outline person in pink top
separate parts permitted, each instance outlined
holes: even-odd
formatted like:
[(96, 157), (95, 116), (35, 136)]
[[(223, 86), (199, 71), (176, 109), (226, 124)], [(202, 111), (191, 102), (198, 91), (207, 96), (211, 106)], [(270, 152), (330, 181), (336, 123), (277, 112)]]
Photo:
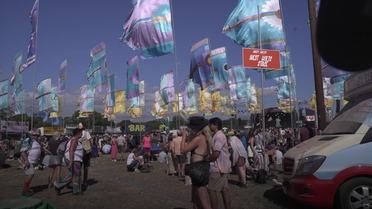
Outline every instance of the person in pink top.
[(111, 158), (113, 162), (116, 162), (117, 160), (118, 149), (117, 140), (117, 136), (115, 135), (112, 136), (111, 147)]
[(208, 188), (211, 202), (212, 209), (219, 209), (219, 202), (218, 197), (220, 192), (222, 194), (224, 206), (225, 209), (231, 209), (231, 201), (230, 192), (228, 188), (228, 176), (231, 171), (231, 165), (229, 147), (227, 139), (225, 135), (222, 131), (222, 120), (219, 118), (213, 118), (209, 120), (209, 127), (213, 134), (212, 142), (211, 144), (212, 154), (210, 158), (210, 172)]
[(144, 159), (146, 163), (149, 162), (151, 155), (151, 141), (150, 134), (148, 133), (146, 133), (143, 139), (143, 147), (144, 155)]

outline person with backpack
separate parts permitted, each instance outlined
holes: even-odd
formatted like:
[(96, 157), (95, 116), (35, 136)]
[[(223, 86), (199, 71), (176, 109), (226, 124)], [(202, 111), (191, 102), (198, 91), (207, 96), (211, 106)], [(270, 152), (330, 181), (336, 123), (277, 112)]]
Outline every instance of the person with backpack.
[(221, 193), (223, 198), (224, 208), (227, 209), (231, 209), (231, 202), (230, 191), (228, 187), (228, 176), (231, 171), (231, 165), (229, 148), (227, 139), (225, 135), (222, 130), (222, 120), (216, 117), (209, 120), (209, 127), (213, 134), (212, 142), (211, 146), (212, 150), (212, 154), (210, 158), (210, 173), (208, 189), (211, 200), (211, 204), (213, 209), (218, 209), (219, 205), (218, 194)]
[(83, 149), (83, 182), (82, 184), (83, 190), (86, 190), (88, 186), (88, 182), (87, 184), (88, 178), (88, 173), (90, 165), (91, 156), (92, 142), (92, 138), (89, 132), (85, 130), (85, 125), (84, 127), (83, 123), (79, 123), (78, 126), (78, 128), (82, 131), (82, 135), (79, 141), (82, 145)]
[(82, 144), (79, 140), (82, 136), (82, 130), (77, 128), (73, 130), (73, 135), (69, 140), (66, 145), (65, 153), (64, 154), (64, 158), (67, 165), (69, 171), (62, 181), (58, 183), (54, 183), (55, 188), (57, 192), (57, 194), (60, 194), (60, 191), (66, 186), (71, 183), (72, 183), (73, 194), (80, 194), (80, 189), (81, 183), (80, 179), (83, 160), (83, 148)]

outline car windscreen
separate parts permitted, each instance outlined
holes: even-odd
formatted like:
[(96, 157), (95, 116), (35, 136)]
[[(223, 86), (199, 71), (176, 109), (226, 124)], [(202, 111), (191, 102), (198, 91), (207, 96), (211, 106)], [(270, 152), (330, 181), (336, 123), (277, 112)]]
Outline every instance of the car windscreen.
[(372, 98), (370, 98), (356, 104), (354, 103), (345, 106), (344, 111), (333, 120), (327, 127), (322, 134), (326, 135), (349, 134), (354, 134), (359, 128), (363, 124), (364, 124), (370, 127), (372, 126)]

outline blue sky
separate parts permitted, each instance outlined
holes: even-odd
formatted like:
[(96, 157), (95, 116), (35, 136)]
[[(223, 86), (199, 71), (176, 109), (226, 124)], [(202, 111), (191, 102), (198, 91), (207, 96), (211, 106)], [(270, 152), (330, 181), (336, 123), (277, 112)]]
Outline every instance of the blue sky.
[[(40, 0), (37, 58), (37, 62), (24, 72), (24, 86), (27, 91), (31, 91), (32, 83), (36, 84), (43, 79), (51, 77), (53, 85), (57, 85), (59, 66), (64, 59), (68, 58), (67, 79), (67, 92), (76, 93), (80, 86), (86, 83), (85, 73), (90, 61), (89, 52), (91, 48), (102, 41), (107, 44), (107, 54), (109, 70), (116, 75), (116, 89), (124, 89), (126, 81), (126, 61), (138, 53), (119, 41), (122, 30), (122, 26), (132, 7), (131, 0), (65, 0), (61, 1), (53, 0)], [(230, 13), (237, 4), (238, 0), (172, 0), (177, 56), (179, 64), (177, 81), (181, 81), (187, 78), (190, 64), (190, 49), (192, 44), (206, 37), (210, 39), (211, 48), (226, 46), (229, 64), (234, 65), (242, 63), (241, 48), (221, 32), (224, 24)], [(288, 45), (291, 53), (297, 81), (297, 95), (299, 99), (308, 99), (314, 90), (313, 73), (307, 5), (307, 0), (282, 0), (284, 24)], [(12, 61), (16, 53), (22, 50), (25, 58), (31, 28), (28, 15), (34, 3), (34, 0), (1, 0), (0, 7), (0, 80), (9, 78), (12, 67)], [(161, 75), (175, 68), (175, 54), (147, 60), (141, 60), (140, 67), (140, 78), (146, 80), (146, 92), (152, 92), (159, 84)], [(248, 73), (259, 86), (260, 84), (259, 73), (251, 70)], [(265, 99), (266, 106), (273, 106), (276, 98), (272, 96)], [(274, 82), (265, 82), (264, 86), (271, 86)]]

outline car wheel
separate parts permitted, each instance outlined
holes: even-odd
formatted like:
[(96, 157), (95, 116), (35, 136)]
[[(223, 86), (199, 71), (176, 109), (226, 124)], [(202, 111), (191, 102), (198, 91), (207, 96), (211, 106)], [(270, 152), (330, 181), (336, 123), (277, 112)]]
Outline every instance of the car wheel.
[(364, 177), (357, 177), (359, 178), (354, 178), (346, 182), (342, 185), (341, 186), (339, 192), (339, 205), (338, 203), (339, 208), (344, 209), (372, 209), (372, 178)]

